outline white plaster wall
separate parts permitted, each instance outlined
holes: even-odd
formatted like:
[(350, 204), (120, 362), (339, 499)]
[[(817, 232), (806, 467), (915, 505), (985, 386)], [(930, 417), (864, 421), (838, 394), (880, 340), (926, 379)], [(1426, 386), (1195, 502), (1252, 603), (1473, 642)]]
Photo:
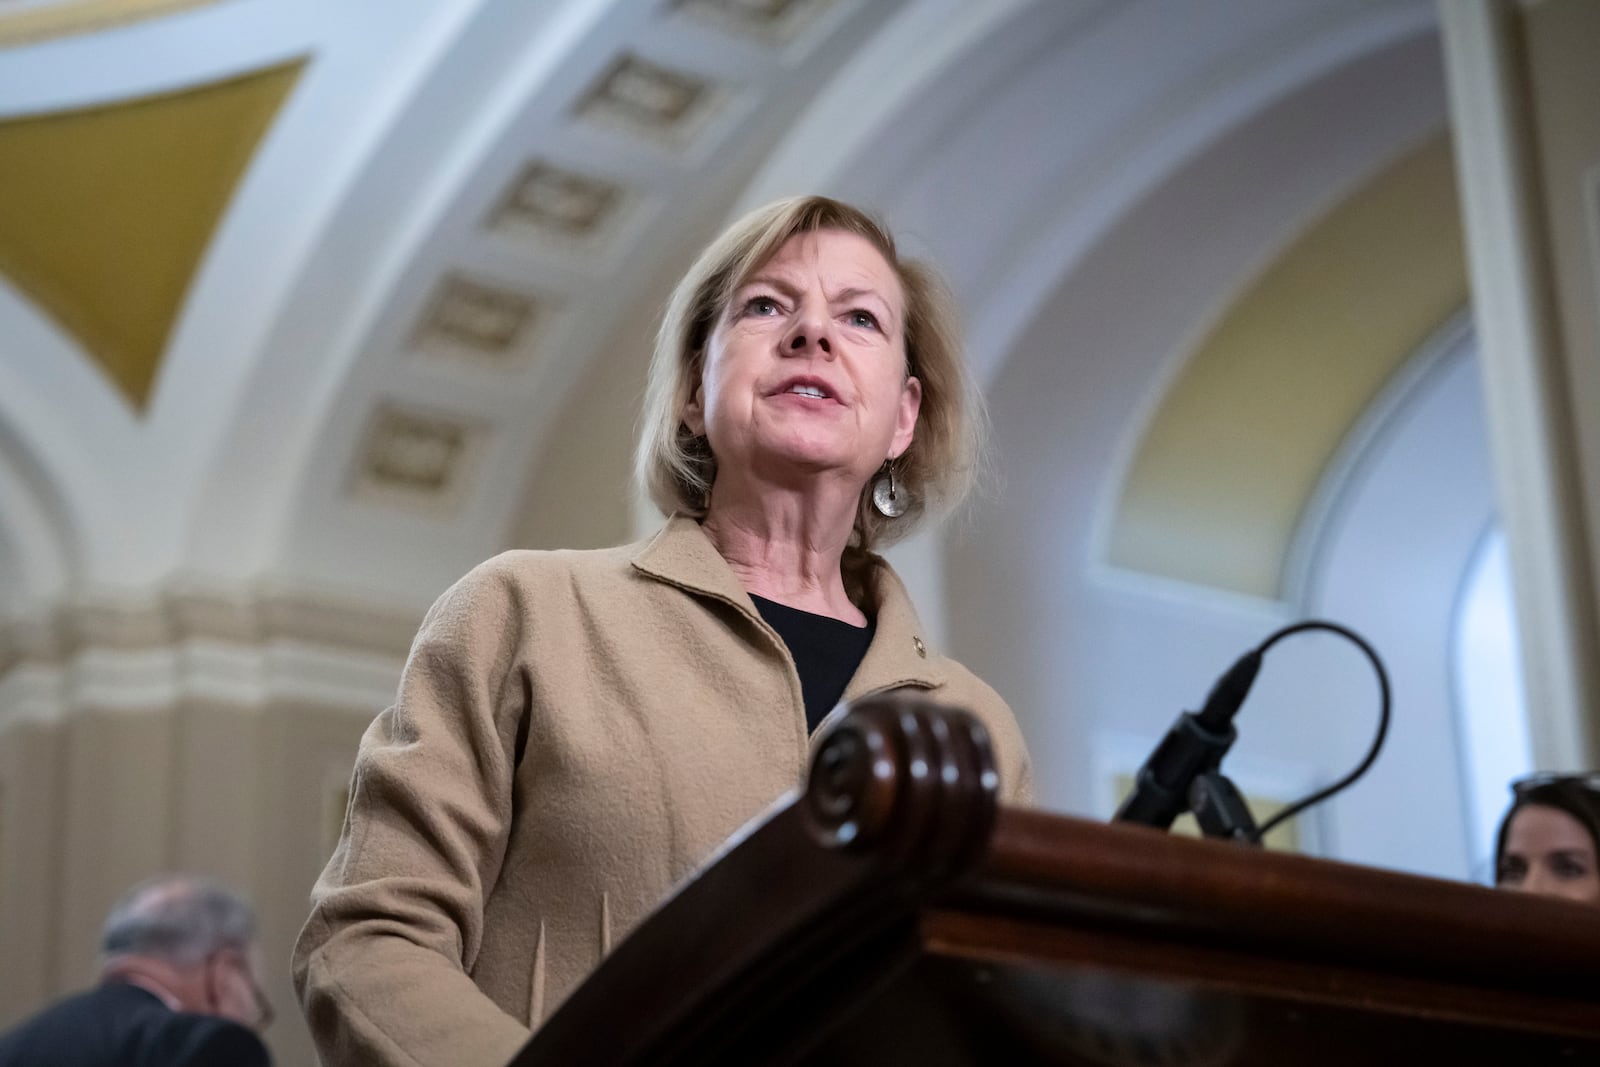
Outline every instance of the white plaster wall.
[[(1040, 486), (1037, 494), (1012, 493), (1014, 510), (1051, 501), (1055, 506), (1034, 526), (993, 520), (983, 542), (955, 552), (951, 586), (963, 608), (950, 619), (960, 641), (984, 649), (980, 667), (1019, 706), (1033, 745), (1046, 805), (1105, 818), (1115, 809), (1114, 776), (1136, 768), (1181, 710), (1194, 710), (1226, 667), (1283, 623), (1321, 617), (1349, 626), (1373, 644), (1386, 663), (1393, 689), (1393, 721), (1383, 755), (1366, 777), (1311, 816), (1302, 836), (1314, 851), (1341, 859), (1453, 878), (1470, 877), (1484, 850), (1471, 810), (1477, 799), (1465, 775), (1467, 735), (1456, 713), (1452, 655), (1460, 588), (1494, 508), (1475, 362), (1463, 346), (1408, 383), (1408, 394), (1351, 460), (1328, 473), (1343, 484), (1319, 531), (1308, 590), (1299, 603), (1258, 601), (1111, 570), (1082, 554), (1084, 516), (1071, 514), (1074, 495), (1064, 486)], [(1376, 727), (1379, 691), (1367, 661), (1354, 647), (1329, 634), (1292, 637), (1268, 653), (1259, 680), (1236, 720), (1241, 738), (1223, 766), (1246, 791), (1288, 799), (1337, 779), (1364, 755)]]
[[(1495, 508), (1476, 361), (1468, 338), (1413, 386), (1414, 392), (1350, 474), (1347, 494), (1324, 531), (1325, 544), (1306, 606), (1309, 613), (1338, 619), (1362, 633), (1385, 656), (1394, 688), (1395, 716), (1384, 755), (1366, 778), (1337, 802), (1342, 850), (1371, 862), (1466, 878), (1481, 847), (1471, 839), (1473, 798), (1464, 772), (1464, 733), (1457, 712), (1452, 660), (1460, 589)], [(1360, 705), (1332, 710), (1332, 714), (1367, 722), (1366, 711)]]
[[(1459, 878), (1469, 873), (1456, 735), (1448, 700), (1448, 608), (1470, 544), (1485, 520), (1486, 482), (1471, 482), (1478, 496), (1417, 551), (1428, 563), (1409, 590), (1398, 581), (1406, 562), (1393, 556), (1381, 568), (1335, 535), (1325, 565), (1335, 575), (1306, 603), (1245, 598), (1117, 572), (1103, 564), (1102, 534), (1128, 458), (1167, 380), (1239, 287), (1318, 211), (1444, 121), (1437, 42), (1424, 31), (1357, 55), (1256, 108), (1186, 159), (1175, 160), (1148, 193), (1099, 225), (1101, 234), (1069, 262), (1031, 320), (1014, 331), (988, 391), (1005, 488), (966, 542), (950, 546), (947, 606), (951, 643), (1016, 706), (1033, 747), (1046, 806), (1104, 816), (1114, 805), (1110, 776), (1133, 768), (1182, 710), (1196, 708), (1219, 673), (1278, 626), (1315, 611), (1371, 628), (1395, 676), (1399, 727), (1379, 771), (1311, 818), (1305, 835), (1314, 849), (1339, 858)], [(1274, 650), (1239, 720), (1242, 738), (1228, 765), (1244, 787), (1286, 798), (1339, 777), (1361, 758), (1375, 730), (1378, 690), (1364, 658), (1332, 637), (1302, 637)], [(1475, 470), (1457, 450), (1445, 453), (1463, 494)], [(1453, 416), (1466, 436), (1481, 434), (1481, 420), (1458, 404)], [(1189, 117), (1201, 125), (1215, 118), (1200, 100)]]

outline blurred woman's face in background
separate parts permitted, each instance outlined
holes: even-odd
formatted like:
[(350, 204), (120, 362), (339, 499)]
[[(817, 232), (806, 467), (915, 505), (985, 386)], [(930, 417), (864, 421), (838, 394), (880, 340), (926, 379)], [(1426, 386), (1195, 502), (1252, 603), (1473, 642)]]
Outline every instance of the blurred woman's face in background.
[(1565, 898), (1585, 903), (1600, 904), (1600, 868), (1597, 864), (1596, 843), (1582, 823), (1570, 814), (1557, 808), (1533, 804), (1517, 810), (1507, 828), (1504, 851), (1497, 874), (1497, 883), (1501, 888)]

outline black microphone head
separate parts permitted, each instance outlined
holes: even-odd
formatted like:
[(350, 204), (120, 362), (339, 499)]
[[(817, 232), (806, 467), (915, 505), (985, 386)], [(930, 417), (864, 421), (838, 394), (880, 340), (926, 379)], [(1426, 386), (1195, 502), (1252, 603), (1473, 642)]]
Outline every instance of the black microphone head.
[(1260, 650), (1253, 650), (1243, 656), (1215, 683), (1198, 715), (1200, 721), (1208, 730), (1221, 731), (1227, 727), (1245, 699), (1260, 669), (1262, 658)]

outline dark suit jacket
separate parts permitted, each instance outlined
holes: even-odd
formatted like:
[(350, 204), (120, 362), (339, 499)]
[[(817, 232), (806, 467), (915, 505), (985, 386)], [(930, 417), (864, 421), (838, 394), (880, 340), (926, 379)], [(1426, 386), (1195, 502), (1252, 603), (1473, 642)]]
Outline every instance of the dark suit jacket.
[(111, 982), (59, 1002), (0, 1036), (0, 1067), (270, 1067), (270, 1056), (254, 1032), (233, 1021), (208, 1015), (172, 1011), (158, 997), (138, 987), (118, 982)]

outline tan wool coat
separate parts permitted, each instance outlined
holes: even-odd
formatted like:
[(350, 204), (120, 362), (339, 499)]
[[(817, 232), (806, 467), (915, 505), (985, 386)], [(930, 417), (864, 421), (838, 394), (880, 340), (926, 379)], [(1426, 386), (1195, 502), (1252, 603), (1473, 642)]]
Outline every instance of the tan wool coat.
[[(800, 783), (810, 747), (800, 683), (792, 658), (695, 521), (679, 517), (646, 544), (600, 551), (508, 552), (477, 567), (442, 596), (428, 614), (413, 645), (395, 703), (371, 724), (359, 748), (344, 834), (313, 892), (313, 909), (293, 953), (294, 980), (325, 1065), (502, 1066), (615, 944), (735, 831)], [(870, 585), (877, 630), (844, 698), (908, 686), (976, 712), (993, 734), (1006, 801), (1019, 804), (1032, 797), (1028, 758), (1011, 712), (993, 690), (957, 663), (930, 649), (903, 586), (887, 564), (878, 564)]]

